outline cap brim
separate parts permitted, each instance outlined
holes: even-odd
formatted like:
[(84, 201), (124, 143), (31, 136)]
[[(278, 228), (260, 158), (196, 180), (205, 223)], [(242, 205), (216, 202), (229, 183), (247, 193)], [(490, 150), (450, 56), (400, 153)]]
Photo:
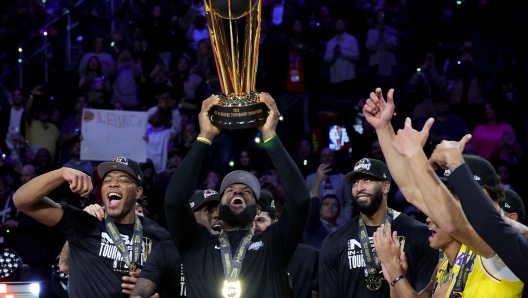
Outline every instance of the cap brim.
[(353, 178), (359, 174), (362, 174), (377, 178), (378, 179), (382, 181), (391, 181), (386, 178), (384, 178), (366, 171), (358, 170), (359, 171), (354, 171), (349, 173), (344, 177), (344, 181), (347, 183), (352, 184), (352, 180), (355, 179)]
[(206, 204), (211, 202), (215, 202), (219, 203), (220, 201), (220, 195), (218, 194), (213, 194), (204, 199), (201, 203), (196, 205), (192, 208), (193, 212), (194, 212), (200, 209)]
[(125, 165), (121, 163), (115, 162), (102, 162), (97, 168), (98, 175), (103, 179), (106, 175), (107, 174), (112, 171), (119, 171), (124, 172), (128, 174), (137, 182), (141, 185), (132, 169)]

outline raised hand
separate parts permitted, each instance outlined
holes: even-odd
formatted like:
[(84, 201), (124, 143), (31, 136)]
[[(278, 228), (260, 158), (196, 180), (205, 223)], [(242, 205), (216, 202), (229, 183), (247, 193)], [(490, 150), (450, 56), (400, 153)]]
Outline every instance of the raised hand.
[(210, 115), (209, 113), (212, 107), (219, 104), (219, 97), (214, 95), (204, 100), (202, 104), (202, 108), (198, 116), (200, 131), (199, 137), (203, 137), (211, 141), (212, 141), (214, 137), (220, 133), (221, 129), (213, 125), (210, 119)]
[(437, 170), (437, 165), (446, 170), (448, 169), (452, 171), (461, 164), (464, 163), (462, 153), (466, 144), (470, 141), (472, 136), (470, 134), (466, 134), (459, 142), (453, 141), (447, 141), (445, 140), (438, 144), (430, 157), (429, 162), (434, 169)]
[(263, 125), (259, 127), (263, 135), (264, 140), (268, 139), (276, 135), (276, 128), (279, 120), (280, 114), (274, 99), (268, 93), (260, 93), (259, 98), (261, 102), (265, 103), (269, 110), (269, 114), (266, 121)]
[(71, 191), (80, 195), (83, 197), (88, 197), (93, 189), (92, 180), (90, 176), (80, 171), (74, 169), (68, 168), (63, 168), (62, 175), (64, 180), (65, 180), (69, 183)]
[(432, 126), (434, 122), (433, 118), (428, 119), (421, 131), (418, 131), (412, 128), (412, 122), (410, 118), (406, 118), (405, 125), (404, 129), (398, 130), (397, 134), (393, 140), (392, 145), (396, 152), (402, 156), (411, 157), (416, 153), (423, 152), (422, 149), (427, 140), (429, 135), (429, 131)]
[(363, 112), (367, 121), (376, 129), (381, 129), (386, 127), (390, 125), (393, 114), (395, 107), (393, 99), (394, 89), (390, 89), (387, 95), (387, 102), (383, 97), (381, 88), (376, 88), (376, 92), (371, 92), (369, 97), (366, 102), (363, 108)]
[(328, 176), (327, 174), (332, 170), (331, 166), (327, 164), (321, 164), (318, 168), (316, 174), (316, 182), (318, 182), (320, 183), (325, 180)]
[(93, 204), (84, 208), (83, 210), (91, 215), (95, 217), (101, 221), (104, 217), (105, 213), (104, 207), (101, 206), (97, 204)]

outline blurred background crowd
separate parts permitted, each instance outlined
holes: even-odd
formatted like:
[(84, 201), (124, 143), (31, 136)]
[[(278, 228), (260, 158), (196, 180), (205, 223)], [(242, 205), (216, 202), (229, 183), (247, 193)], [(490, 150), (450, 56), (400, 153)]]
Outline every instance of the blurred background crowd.
[[(468, 132), (474, 135), (465, 153), (481, 155), (492, 163), (505, 186), (515, 190), (525, 201), (528, 196), (523, 182), (527, 165), (528, 135), (527, 90), (528, 59), (523, 39), (528, 23), (526, 7), (518, 0), (262, 0), (262, 14), (256, 90), (270, 93), (278, 103), (282, 116), (278, 131), (282, 141), (307, 179), (310, 189), (317, 180), (314, 174), (321, 163), (330, 165), (331, 170), (322, 181), (321, 194), (336, 194), (343, 207), (338, 221), (340, 225), (355, 214), (349, 189), (341, 180), (360, 158), (368, 157), (384, 160), (374, 129), (365, 121), (361, 111), (367, 97), (377, 87), (395, 89), (396, 111), (392, 121), (395, 129), (402, 128), (405, 117), (410, 117), (419, 129), (430, 116), (436, 118), (425, 149), (429, 153), (441, 140), (458, 140)], [(19, 186), (35, 176), (63, 166), (75, 168), (92, 175), (96, 184), (101, 180), (93, 170), (100, 161), (80, 160), (83, 108), (148, 111), (149, 123), (144, 138), (149, 159), (141, 165), (146, 179), (144, 185), (150, 217), (165, 226), (163, 203), (166, 186), (171, 175), (195, 140), (199, 130), (196, 119), (202, 100), (221, 91), (209, 37), (202, 0), (169, 1), (165, 0), (5, 0), (0, 3), (0, 182), (1, 246), (15, 249), (32, 268), (36, 277), (45, 279), (64, 241), (15, 209), (10, 198)], [(216, 138), (196, 189), (218, 189), (223, 175), (235, 168), (255, 173), (264, 187), (274, 194), (278, 211), (285, 199), (280, 181), (263, 151), (261, 137), (257, 129), (224, 131)], [(425, 216), (405, 201), (394, 184), (389, 197), (389, 206), (422, 220)], [(51, 198), (81, 207), (100, 201), (96, 194), (86, 200), (71, 194), (66, 187), (51, 194)]]

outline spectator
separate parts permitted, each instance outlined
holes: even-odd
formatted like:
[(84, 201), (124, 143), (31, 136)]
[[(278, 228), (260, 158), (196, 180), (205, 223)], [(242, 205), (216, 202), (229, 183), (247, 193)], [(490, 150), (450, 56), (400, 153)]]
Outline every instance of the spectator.
[(106, 108), (107, 104), (106, 100), (111, 88), (111, 84), (107, 77), (103, 75), (101, 62), (97, 56), (92, 56), (88, 61), (85, 70), (85, 74), (81, 76), (79, 83), (79, 89), (85, 93), (89, 103), (95, 108), (102, 109)]
[(325, 41), (329, 40), (333, 37), (335, 30), (335, 21), (331, 17), (330, 11), (327, 6), (324, 5), (319, 8), (319, 12), (317, 16), (313, 16), (310, 25), (310, 31), (312, 36), (316, 39), (321, 41)]
[(147, 23), (145, 32), (147, 39), (151, 42), (163, 63), (168, 69), (172, 54), (169, 47), (171, 38), (170, 26), (163, 16), (162, 8), (158, 5), (153, 5), (152, 11), (150, 19)]
[(359, 50), (357, 41), (355, 37), (346, 33), (346, 24), (344, 20), (341, 19), (336, 21), (335, 29), (336, 33), (335, 37), (329, 40), (326, 46), (326, 51), (324, 57), (325, 62), (330, 65), (330, 81), (333, 90), (339, 98), (343, 98), (350, 94), (350, 91), (354, 89), (353, 86), (354, 79), (356, 78), (356, 66), (354, 61), (358, 60), (359, 56)]
[(181, 99), (181, 107), (194, 111), (196, 111), (200, 102), (195, 101), (195, 92), (197, 88), (202, 82), (202, 78), (198, 75), (196, 73), (192, 73), (190, 69), (190, 62), (186, 57), (182, 57), (178, 59), (178, 63), (175, 81), (180, 81), (183, 86), (183, 95)]
[(7, 104), (1, 106), (0, 113), (0, 142), (2, 151), (9, 155), (10, 151), (14, 149), (14, 146), (12, 138), (15, 135), (19, 134), (25, 137), (25, 127), (22, 122), (24, 113), (24, 101), (22, 93), (22, 90), (16, 89), (12, 91), (11, 96), (12, 105), (10, 106)]
[[(429, 139), (430, 145), (434, 147), (443, 140), (456, 141), (462, 139), (463, 136), (469, 133), (468, 128), (463, 118), (459, 116), (450, 114), (450, 99), (446, 93), (434, 95), (432, 100), (435, 111), (434, 123), (429, 132)], [(425, 121), (419, 126), (424, 127)]]
[(96, 56), (100, 62), (102, 74), (107, 77), (110, 75), (110, 71), (115, 63), (113, 57), (105, 51), (104, 42), (104, 37), (96, 37), (94, 40), (93, 51), (88, 52), (83, 55), (79, 63), (79, 67), (78, 72), (79, 72), (79, 76), (83, 77), (86, 73), (87, 67), (89, 66), (88, 61), (94, 56)]
[(221, 174), (213, 170), (212, 170), (207, 173), (202, 185), (202, 189), (206, 189), (219, 190), (220, 186), (221, 178)]
[(147, 158), (153, 162), (156, 173), (159, 173), (164, 171), (167, 164), (169, 142), (175, 138), (179, 132), (179, 128), (167, 128), (164, 126), (163, 117), (159, 111), (149, 117), (149, 126), (147, 129), (146, 134), (148, 142), (147, 145)]
[(40, 148), (45, 148), (52, 157), (57, 153), (57, 148), (60, 135), (60, 131), (54, 124), (50, 122), (50, 117), (51, 107), (48, 102), (39, 102), (35, 109), (35, 117), (30, 116), (32, 111), (33, 99), (30, 97), (25, 109), (26, 113), (26, 137), (29, 142)]
[(312, 143), (307, 140), (302, 140), (299, 144), (297, 151), (297, 155), (295, 159), (294, 159), (296, 163), (304, 178), (310, 173), (314, 173), (315, 167), (316, 159), (313, 154), (313, 148)]
[[(197, 47), (196, 56), (192, 70), (192, 72), (202, 77), (204, 76), (207, 69), (215, 68), (215, 63), (213, 55), (212, 50), (211, 44), (208, 37), (203, 39), (198, 42)], [(261, 33), (262, 35), (262, 28)]]
[(187, 40), (190, 42), (189, 47), (195, 51), (196, 51), (198, 46), (198, 42), (204, 39), (209, 39), (209, 32), (207, 27), (206, 18), (200, 15), (195, 17), (193, 23), (189, 28), (187, 32)]
[(244, 149), (235, 157), (235, 165), (234, 170), (241, 170), (248, 171), (254, 167), (252, 163), (252, 159), (250, 154), (249, 151)]
[(94, 172), (94, 168), (90, 161), (85, 160), (81, 160), (80, 153), (81, 155), (81, 143), (78, 136), (69, 142), (71, 143), (70, 149), (71, 153), (71, 160), (66, 163), (62, 166), (65, 167), (72, 168), (85, 173), (92, 176)]
[(320, 193), (316, 194), (312, 192), (311, 196), (322, 198), (328, 194), (332, 194), (336, 195), (340, 202), (341, 210), (337, 223), (340, 226), (346, 223), (352, 216), (352, 199), (349, 187), (344, 181), (344, 175), (338, 172), (338, 171), (335, 167), (335, 152), (328, 148), (325, 148), (321, 151), (319, 160), (321, 165), (324, 165), (324, 180), (318, 181), (317, 178), (318, 171), (306, 177), (306, 182), (309, 189), (313, 189), (316, 183), (320, 185)]
[(376, 14), (376, 20), (377, 24), (375, 27), (368, 30), (367, 35), (366, 47), (370, 52), (370, 58), (369, 63), (371, 78), (372, 81), (380, 84), (383, 90), (388, 89), (386, 85), (392, 85), (393, 71), (393, 67), (397, 65), (395, 55), (391, 50), (397, 46), (397, 39), (396, 37), (398, 33), (395, 29), (385, 24), (385, 11), (380, 9)]
[(35, 164), (37, 171), (37, 175), (41, 175), (49, 172), (56, 169), (56, 167), (53, 163), (52, 155), (51, 155), (50, 151), (45, 148), (40, 148), (37, 152), (36, 156), (35, 157)]
[(141, 73), (139, 65), (135, 63), (132, 59), (131, 53), (127, 48), (119, 53), (118, 61), (111, 70), (110, 73), (114, 79), (111, 102), (112, 104), (119, 100), (127, 110), (138, 110), (140, 104), (138, 94), (138, 83)]
[(511, 147), (515, 141), (515, 134), (511, 126), (505, 123), (504, 122), (502, 117), (500, 108), (495, 104), (487, 103), (484, 110), (485, 120), (485, 124), (478, 125), (473, 132), (471, 143), (475, 146), (477, 154), (485, 159), (489, 160), (493, 152), (501, 145), (501, 150), (499, 155), (499, 159), (508, 160), (508, 153), (507, 149)]
[(0, 206), (2, 206), (0, 210), (0, 248), (11, 248), (15, 247), (16, 237), (17, 233), (8, 231), (17, 227), (17, 215), (18, 211), (15, 206), (12, 199), (13, 194), (9, 187), (8, 181), (5, 176), (0, 176)]

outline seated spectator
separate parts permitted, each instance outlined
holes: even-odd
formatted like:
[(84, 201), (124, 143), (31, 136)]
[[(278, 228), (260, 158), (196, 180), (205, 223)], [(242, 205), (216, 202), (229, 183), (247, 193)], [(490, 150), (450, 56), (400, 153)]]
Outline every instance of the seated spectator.
[(110, 83), (109, 78), (104, 76), (102, 70), (102, 66), (100, 61), (96, 56), (92, 56), (88, 61), (86, 66), (84, 75), (81, 76), (79, 83), (79, 89), (86, 94), (86, 96), (91, 106), (95, 108), (102, 109), (107, 107), (105, 100), (110, 91), (111, 87)]
[(94, 56), (96, 56), (100, 62), (102, 74), (106, 77), (110, 76), (110, 71), (114, 65), (114, 59), (109, 53), (105, 52), (104, 41), (104, 37), (95, 37), (94, 42), (93, 51), (85, 53), (82, 57), (79, 63), (79, 68), (78, 70), (80, 78), (86, 75), (86, 70), (88, 65), (88, 61)]
[(471, 142), (475, 147), (477, 154), (485, 159), (489, 160), (493, 152), (499, 148), (499, 142), (502, 146), (498, 157), (503, 160), (507, 160), (512, 156), (508, 156), (508, 148), (511, 148), (516, 139), (515, 134), (511, 126), (504, 122), (500, 107), (493, 103), (486, 103), (484, 112), (486, 118), (485, 119), (485, 124), (478, 125), (473, 132)]

